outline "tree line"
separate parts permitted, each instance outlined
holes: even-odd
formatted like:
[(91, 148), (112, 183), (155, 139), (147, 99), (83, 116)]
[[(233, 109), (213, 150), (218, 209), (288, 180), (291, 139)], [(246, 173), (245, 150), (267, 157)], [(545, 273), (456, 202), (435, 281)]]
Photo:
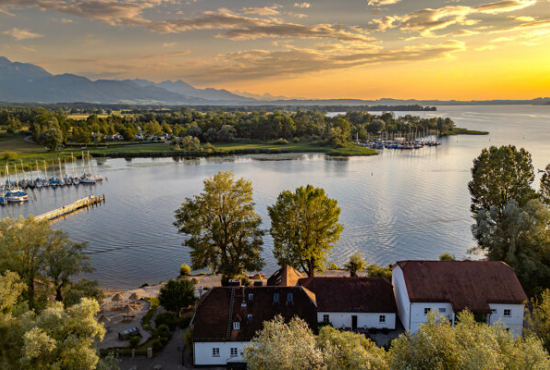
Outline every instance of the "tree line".
[(260, 111), (245, 112), (241, 111), (230, 112), (221, 110), (204, 112), (187, 108), (174, 111), (151, 111), (127, 115), (110, 114), (104, 118), (95, 113), (90, 115), (84, 120), (73, 119), (67, 111), (25, 107), (0, 109), (0, 126), (5, 126), (9, 132), (15, 132), (26, 127), (36, 142), (45, 143), (48, 135), (54, 135), (65, 145), (72, 143), (85, 144), (97, 143), (112, 135), (120, 135), (126, 141), (133, 141), (141, 138), (168, 135), (178, 137), (192, 136), (203, 142), (229, 142), (237, 140), (259, 140), (266, 141), (280, 139), (288, 140), (299, 139), (313, 140), (325, 145), (342, 146), (357, 137), (363, 141), (369, 135), (377, 135), (383, 132), (396, 132), (407, 133), (436, 131), (441, 135), (455, 128), (451, 118), (422, 118), (408, 114), (397, 118), (393, 112), (388, 112), (377, 115), (362, 111), (349, 111), (343, 115), (332, 117), (316, 110), (299, 110), (295, 112), (276, 111), (272, 112)]

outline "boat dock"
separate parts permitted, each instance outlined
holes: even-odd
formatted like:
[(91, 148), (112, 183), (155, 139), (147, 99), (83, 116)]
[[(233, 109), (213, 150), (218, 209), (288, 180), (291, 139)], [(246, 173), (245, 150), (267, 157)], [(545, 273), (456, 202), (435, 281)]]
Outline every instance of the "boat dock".
[(49, 220), (53, 220), (60, 217), (66, 216), (80, 209), (87, 208), (91, 207), (91, 206), (100, 204), (105, 202), (105, 195), (100, 196), (90, 195), (90, 196), (80, 199), (70, 204), (46, 213), (36, 216), (36, 220), (42, 220), (46, 219)]

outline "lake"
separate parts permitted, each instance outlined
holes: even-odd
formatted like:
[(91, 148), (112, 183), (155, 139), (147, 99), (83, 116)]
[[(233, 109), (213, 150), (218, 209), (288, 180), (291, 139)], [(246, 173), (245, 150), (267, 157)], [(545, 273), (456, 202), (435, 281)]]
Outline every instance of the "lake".
[[(175, 211), (184, 199), (202, 191), (203, 179), (220, 171), (233, 170), (236, 176), (252, 181), (257, 212), (262, 217), (264, 229), (270, 228), (266, 207), (273, 204), (281, 191), (308, 184), (324, 188), (330, 197), (337, 199), (342, 211), (340, 220), (345, 229), (329, 260), (341, 266), (356, 252), (360, 252), (372, 263), (387, 264), (406, 259), (437, 259), (440, 254), (448, 252), (460, 258), (468, 257), (467, 250), (475, 245), (471, 232), (470, 198), (467, 187), (473, 160), (483, 148), (494, 145), (514, 144), (531, 152), (535, 170), (544, 168), (550, 161), (550, 106), (440, 106), (437, 112), (396, 112), (397, 117), (406, 114), (451, 117), (459, 127), (490, 131), (487, 136), (455, 136), (441, 139), (442, 146), (409, 151), (383, 150), (379, 156), (338, 159), (319, 154), (248, 155), (184, 160), (176, 161), (171, 158), (155, 159), (101, 159), (92, 163), (107, 179), (104, 183), (93, 187), (78, 187), (36, 190), (27, 204), (0, 207), (0, 217), (39, 214), (66, 204), (91, 193), (106, 195), (106, 204), (53, 223), (53, 227), (67, 231), (73, 240), (86, 241), (96, 272), (90, 276), (110, 288), (131, 288), (145, 283), (154, 284), (176, 276), (181, 263), (190, 263), (189, 251), (181, 245), (184, 239), (173, 225)], [(272, 254), (272, 241), (268, 234), (264, 240), (265, 273), (270, 274), (278, 268)], [(540, 177), (538, 173), (534, 186), (538, 188)]]

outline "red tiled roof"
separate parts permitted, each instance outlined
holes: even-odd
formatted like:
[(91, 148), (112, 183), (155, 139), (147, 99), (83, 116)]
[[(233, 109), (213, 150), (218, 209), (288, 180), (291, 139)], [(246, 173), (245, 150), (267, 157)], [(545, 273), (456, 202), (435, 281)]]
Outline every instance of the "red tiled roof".
[(305, 275), (293, 268), (287, 265), (278, 270), (268, 279), (267, 284), (269, 286), (297, 286), (298, 280), (305, 277)]
[[(211, 341), (249, 341), (254, 337), (255, 333), (263, 328), (263, 322), (271, 320), (279, 314), (287, 321), (296, 316), (306, 321), (312, 330), (317, 331), (317, 322), (315, 300), (315, 295), (301, 287), (235, 287), (233, 311), (230, 323), (229, 320), (229, 312), (232, 287), (215, 287), (202, 297), (196, 311), (194, 322), (193, 340), (201, 342)], [(239, 321), (241, 330), (233, 330), (233, 321)], [(274, 294), (278, 294), (278, 302), (274, 302)], [(227, 334), (228, 326), (231, 330), (228, 338)], [(251, 301), (249, 294), (254, 294)], [(289, 293), (293, 295), (289, 301)], [(248, 319), (248, 315), (252, 315), (251, 320)], [(244, 301), (246, 306), (241, 306)]]
[(528, 300), (513, 269), (505, 263), (498, 261), (400, 261), (395, 264), (394, 269), (398, 266), (402, 269), (410, 302), (450, 302), (455, 312), (468, 308), (471, 312), (482, 313), (490, 313), (489, 303), (521, 304)]
[(374, 277), (370, 278), (366, 277), (313, 277), (298, 280), (298, 284), (306, 288), (315, 294), (317, 301), (317, 311), (322, 312), (397, 312), (397, 308), (392, 285), (390, 281), (386, 278)]

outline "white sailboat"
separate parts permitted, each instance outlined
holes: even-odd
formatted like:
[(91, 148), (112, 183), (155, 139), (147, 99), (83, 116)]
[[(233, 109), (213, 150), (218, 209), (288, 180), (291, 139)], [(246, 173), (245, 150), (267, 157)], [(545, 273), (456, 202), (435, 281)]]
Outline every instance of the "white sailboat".
[(44, 166), (45, 176), (45, 180), (43, 182), (43, 186), (46, 187), (50, 187), (50, 182), (48, 178), (47, 171), (47, 167), (45, 159), (44, 162)]
[(37, 177), (34, 181), (35, 185), (35, 188), (42, 188), (43, 184), (43, 182), (40, 178), (39, 169), (38, 161), (36, 159), (36, 163)]
[(71, 154), (71, 158), (73, 170), (73, 185), (78, 185), (80, 184), (80, 180), (78, 176), (77, 175), (75, 167), (75, 159), (72, 153)]
[(95, 180), (92, 175), (91, 173), (91, 169), (89, 173), (86, 173), (84, 153), (82, 151), (82, 164), (83, 174), (80, 179), (80, 182), (83, 184), (90, 185), (95, 184)]
[(9, 177), (9, 168), (7, 164), (6, 165), (7, 185), (8, 189), (3, 195), (4, 200), (8, 202), (23, 202), (28, 200), (28, 194), (25, 192), (20, 188), (16, 187), (12, 187), (12, 183)]
[(60, 158), (58, 158), (59, 170), (59, 172), (58, 185), (62, 187), (63, 186), (65, 185), (65, 182), (62, 175), (62, 170)]

